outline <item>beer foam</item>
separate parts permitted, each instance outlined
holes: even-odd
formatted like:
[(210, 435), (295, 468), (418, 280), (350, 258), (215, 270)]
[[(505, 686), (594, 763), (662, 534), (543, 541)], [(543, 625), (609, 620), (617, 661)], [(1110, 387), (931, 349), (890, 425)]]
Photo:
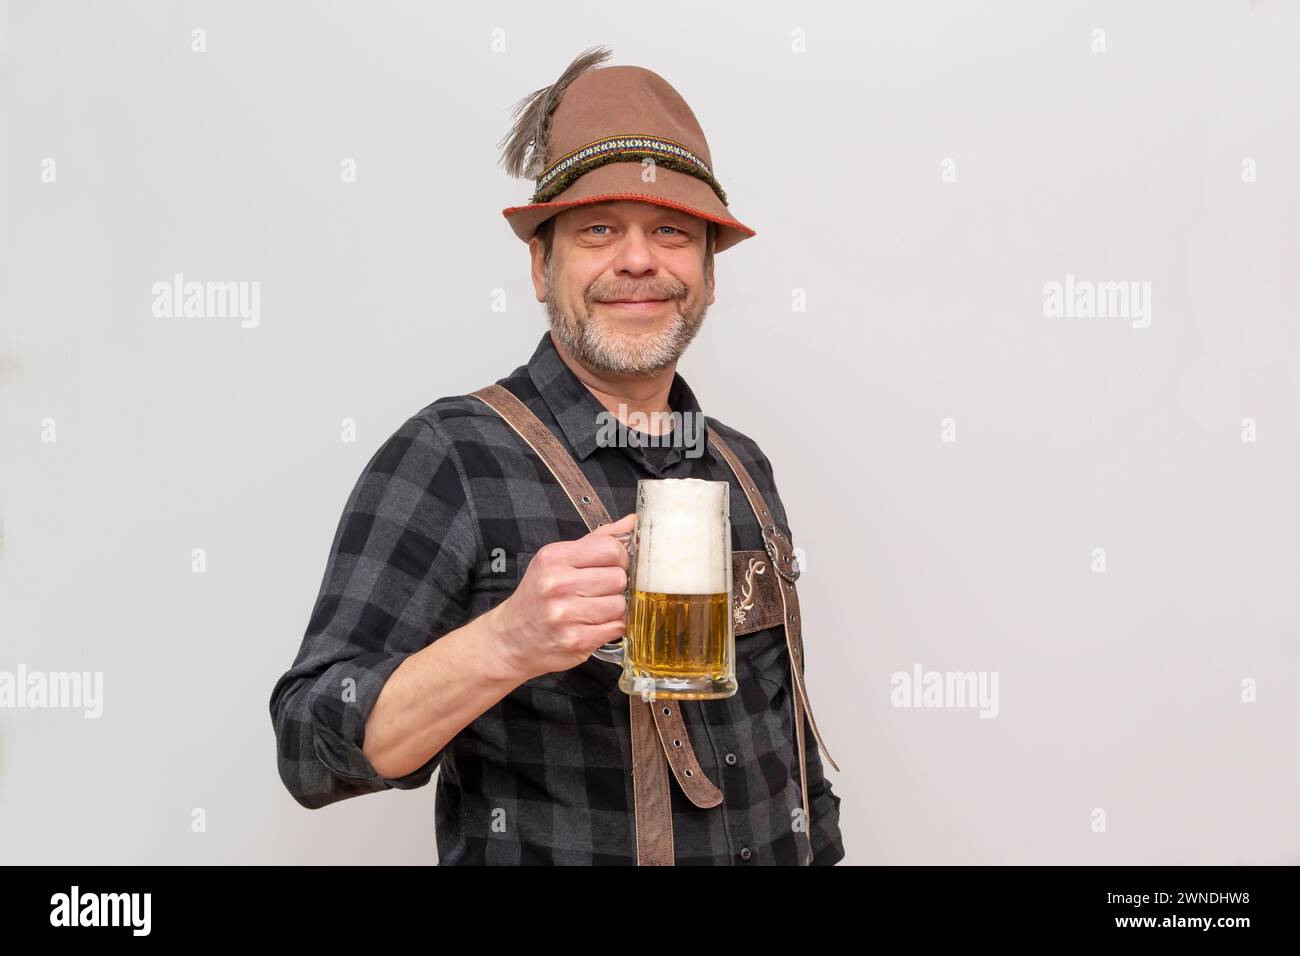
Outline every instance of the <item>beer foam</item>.
[(645, 592), (703, 595), (725, 593), (729, 588), (730, 565), (729, 486), (725, 483), (689, 478), (646, 481), (639, 486), (644, 502), (638, 522), (636, 589)]

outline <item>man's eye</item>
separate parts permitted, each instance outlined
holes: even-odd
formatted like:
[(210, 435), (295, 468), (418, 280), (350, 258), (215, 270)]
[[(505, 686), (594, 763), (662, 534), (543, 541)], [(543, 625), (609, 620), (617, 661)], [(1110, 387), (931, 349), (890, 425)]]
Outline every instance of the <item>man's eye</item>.
[[(601, 236), (608, 235), (609, 226), (605, 224), (596, 224), (586, 227), (586, 232)], [(656, 228), (671, 230), (667, 235), (679, 235), (683, 232), (680, 227), (669, 225), (664, 225)], [(603, 232), (592, 232), (595, 230), (607, 230)]]

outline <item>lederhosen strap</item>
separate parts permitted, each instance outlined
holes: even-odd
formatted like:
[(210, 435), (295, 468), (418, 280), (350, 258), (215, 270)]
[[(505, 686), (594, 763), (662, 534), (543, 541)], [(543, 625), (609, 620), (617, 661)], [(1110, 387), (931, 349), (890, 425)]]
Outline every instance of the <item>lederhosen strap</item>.
[(811, 817), (808, 797), (804, 724), (800, 711), (806, 713), (818, 746), (837, 773), (839, 769), (826, 747), (815, 722), (804, 684), (803, 646), (797, 594), (795, 583), (800, 574), (791, 543), (776, 526), (761, 495), (747, 470), (727, 444), (718, 436), (715, 429), (707, 429), (708, 439), (725, 459), (739, 481), (760, 524), (765, 548), (780, 578), (783, 616), (794, 691), (792, 703), (800, 770), (800, 786), (805, 831), (808, 835), (807, 862), (811, 862)]
[[(632, 743), (633, 782), (638, 865), (673, 865), (675, 861), (667, 766), (692, 804), (708, 809), (722, 802), (723, 794), (705, 775), (695, 755), (680, 709), (673, 700), (648, 702), (636, 695), (628, 695)], [(834, 768), (839, 769), (825, 747), (812, 715), (803, 681), (803, 655), (794, 582), (799, 573), (789, 541), (777, 530), (758, 491), (743, 465), (713, 429), (707, 435), (737, 477), (761, 526), (766, 552), (785, 586), (779, 588), (792, 672), (792, 703), (799, 756), (805, 832), (810, 835), (805, 847), (805, 864), (811, 857), (811, 822), (807, 793), (804, 729), (799, 711), (806, 711), (817, 742)], [(550, 431), (521, 401), (499, 384), (470, 393), (498, 412), (549, 468), (591, 531), (611, 521), (607, 510), (573, 458)], [(736, 566), (763, 574), (760, 552), (739, 552), (732, 557)], [(751, 605), (733, 604), (739, 624)], [(749, 631), (766, 624), (765, 620), (749, 620)]]

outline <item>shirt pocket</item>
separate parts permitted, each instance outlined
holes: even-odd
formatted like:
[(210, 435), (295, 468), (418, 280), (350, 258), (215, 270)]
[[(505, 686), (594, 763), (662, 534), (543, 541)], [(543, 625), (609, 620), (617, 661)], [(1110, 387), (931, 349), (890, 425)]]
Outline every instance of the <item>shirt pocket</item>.
[(745, 658), (739, 658), (737, 663), (738, 691), (745, 711), (752, 723), (757, 761), (770, 797), (784, 799), (792, 806), (800, 806), (793, 725), (792, 700), (788, 685), (789, 674), (762, 670)]
[[(747, 655), (738, 654), (737, 659), (738, 694), (742, 696), (743, 705), (749, 715), (760, 720), (768, 732), (784, 740), (792, 740), (793, 720), (791, 696), (788, 685), (790, 678), (788, 670), (770, 666), (759, 666)], [(766, 662), (787, 660), (785, 655), (775, 656), (770, 651), (763, 654)]]

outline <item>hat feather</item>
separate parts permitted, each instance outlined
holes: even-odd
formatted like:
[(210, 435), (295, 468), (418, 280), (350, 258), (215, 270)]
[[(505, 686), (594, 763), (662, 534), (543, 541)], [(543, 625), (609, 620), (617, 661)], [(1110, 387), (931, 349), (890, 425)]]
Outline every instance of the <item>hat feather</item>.
[(548, 155), (551, 118), (569, 84), (576, 78), (610, 57), (613, 51), (602, 46), (589, 48), (572, 61), (555, 83), (527, 95), (514, 105), (513, 114), (516, 118), (509, 132), (497, 145), (503, 148), (501, 163), (508, 174), (517, 178), (536, 179), (545, 169)]

